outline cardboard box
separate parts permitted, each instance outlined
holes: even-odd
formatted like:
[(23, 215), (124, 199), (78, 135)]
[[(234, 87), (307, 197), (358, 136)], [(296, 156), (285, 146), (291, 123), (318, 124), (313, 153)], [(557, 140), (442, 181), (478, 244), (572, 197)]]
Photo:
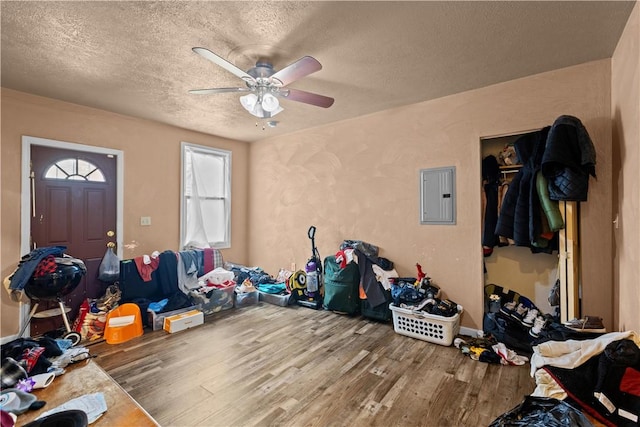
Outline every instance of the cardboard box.
[(187, 307), (175, 310), (164, 312), (157, 313), (151, 310), (148, 310), (148, 319), (153, 331), (162, 330), (164, 325), (164, 319), (167, 317), (191, 311), (197, 308), (196, 306)]
[(164, 322), (164, 330), (170, 333), (174, 333), (193, 327), (200, 325), (204, 323), (204, 316), (202, 312), (198, 310), (192, 310), (187, 312), (178, 314), (171, 316), (165, 317)]

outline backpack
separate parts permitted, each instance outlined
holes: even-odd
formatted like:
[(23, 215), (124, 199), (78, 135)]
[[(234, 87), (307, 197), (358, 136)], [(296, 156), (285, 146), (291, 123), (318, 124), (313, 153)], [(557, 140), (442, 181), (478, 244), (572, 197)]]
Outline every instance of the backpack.
[(333, 255), (325, 258), (324, 263), (324, 298), (323, 302), (325, 309), (348, 314), (355, 314), (359, 312), (360, 308), (359, 290), (360, 278), (358, 265), (352, 262), (348, 264), (342, 269)]

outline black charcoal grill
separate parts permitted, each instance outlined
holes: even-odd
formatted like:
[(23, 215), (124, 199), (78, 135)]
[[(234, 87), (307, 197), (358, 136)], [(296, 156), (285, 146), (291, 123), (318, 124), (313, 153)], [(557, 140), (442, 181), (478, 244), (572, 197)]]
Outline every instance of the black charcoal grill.
[(68, 310), (63, 302), (63, 298), (73, 292), (80, 282), (82, 278), (86, 273), (86, 267), (83, 261), (79, 259), (70, 257), (62, 257), (60, 258), (55, 258), (56, 266), (56, 270), (39, 277), (32, 276), (25, 286), (24, 290), (26, 294), (33, 302), (33, 306), (31, 310), (27, 321), (20, 332), (19, 337), (23, 334), (36, 313), (40, 301), (57, 301), (66, 330), (65, 339), (70, 339), (75, 346), (81, 339), (81, 335), (71, 330), (70, 324), (66, 314)]

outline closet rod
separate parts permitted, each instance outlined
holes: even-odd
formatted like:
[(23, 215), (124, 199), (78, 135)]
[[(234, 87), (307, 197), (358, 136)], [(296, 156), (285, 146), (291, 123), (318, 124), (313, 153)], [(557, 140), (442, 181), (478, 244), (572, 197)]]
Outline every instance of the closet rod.
[(502, 174), (507, 174), (516, 173), (520, 171), (518, 170), (504, 170), (506, 171), (501, 171)]

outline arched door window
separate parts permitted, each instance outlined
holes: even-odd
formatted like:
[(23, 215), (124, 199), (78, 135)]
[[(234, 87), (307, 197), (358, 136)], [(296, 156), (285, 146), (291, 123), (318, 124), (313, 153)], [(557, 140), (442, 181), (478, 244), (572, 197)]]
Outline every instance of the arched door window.
[(106, 182), (105, 177), (102, 171), (92, 163), (78, 158), (69, 158), (61, 160), (48, 167), (44, 175), (46, 179), (75, 180), (97, 182)]

